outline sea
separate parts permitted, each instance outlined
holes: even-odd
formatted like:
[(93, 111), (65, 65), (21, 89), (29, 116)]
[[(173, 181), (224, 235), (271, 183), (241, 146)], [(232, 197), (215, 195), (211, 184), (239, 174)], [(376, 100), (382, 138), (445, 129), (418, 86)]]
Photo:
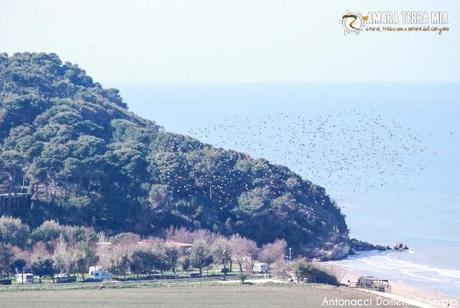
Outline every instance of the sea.
[(440, 292), (453, 296), (460, 296), (460, 84), (450, 83), (151, 83), (105, 82), (102, 86), (118, 88), (131, 111), (162, 126), (168, 131), (185, 134), (215, 146), (244, 152), (255, 158), (264, 158), (275, 164), (285, 165), (305, 178), (324, 187), (346, 216), (351, 236), (372, 243), (392, 246), (400, 242), (410, 247), (406, 252), (363, 252), (335, 263), (359, 272)]

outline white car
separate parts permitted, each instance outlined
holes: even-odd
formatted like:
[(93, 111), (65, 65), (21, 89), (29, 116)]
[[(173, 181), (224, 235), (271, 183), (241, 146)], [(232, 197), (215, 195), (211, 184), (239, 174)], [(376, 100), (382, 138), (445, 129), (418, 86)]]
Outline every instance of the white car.
[(113, 277), (111, 273), (107, 271), (94, 271), (91, 277), (90, 278), (97, 280), (103, 281), (106, 280), (111, 280)]

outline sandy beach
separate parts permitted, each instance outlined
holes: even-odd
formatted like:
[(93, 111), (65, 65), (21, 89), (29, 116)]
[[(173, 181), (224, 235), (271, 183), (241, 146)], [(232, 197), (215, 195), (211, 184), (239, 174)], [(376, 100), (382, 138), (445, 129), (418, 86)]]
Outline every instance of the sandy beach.
[[(460, 307), (460, 298), (444, 294), (430, 290), (428, 290), (397, 282), (390, 281), (391, 289), (391, 293), (387, 293), (370, 290), (360, 289), (366, 292), (375, 294), (389, 298), (412, 305), (425, 308), (434, 307)], [(359, 273), (351, 271), (337, 265), (326, 262), (317, 263), (317, 266), (327, 270), (335, 275), (341, 284), (347, 285), (351, 282), (356, 282), (361, 275)], [(385, 277), (377, 277), (380, 278), (385, 279)]]

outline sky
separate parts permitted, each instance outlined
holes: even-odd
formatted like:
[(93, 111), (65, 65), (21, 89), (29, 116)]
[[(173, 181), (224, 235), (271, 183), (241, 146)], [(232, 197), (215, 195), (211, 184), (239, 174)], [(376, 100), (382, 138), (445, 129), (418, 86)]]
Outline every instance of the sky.
[[(125, 81), (142, 82), (397, 82), (460, 82), (460, 62), (457, 57), (460, 52), (460, 2), (455, 0), (420, 0), (394, 1), (335, 0), (317, 1), (293, 0), (133, 0), (129, 1), (111, 0), (0, 0), (0, 51), (11, 54), (19, 51), (55, 52), (65, 61), (77, 63), (98, 81), (117, 82)], [(364, 13), (370, 10), (439, 10), (448, 12), (450, 32), (440, 36), (432, 33), (362, 33), (358, 35), (345, 35), (339, 21), (341, 16), (349, 10)]]

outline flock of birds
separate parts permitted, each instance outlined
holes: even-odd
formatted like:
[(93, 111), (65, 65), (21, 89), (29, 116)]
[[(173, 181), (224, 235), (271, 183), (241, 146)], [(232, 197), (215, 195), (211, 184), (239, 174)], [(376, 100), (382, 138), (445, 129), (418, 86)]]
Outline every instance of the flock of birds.
[(365, 112), (354, 110), (347, 110), (309, 117), (281, 112), (254, 116), (230, 116), (217, 123), (210, 123), (200, 128), (189, 129), (188, 134), (216, 146), (245, 152), (255, 158), (265, 158), (272, 163), (284, 165), (304, 177), (329, 189), (346, 187), (351, 191), (380, 189), (389, 185), (396, 185), (410, 177), (421, 173), (426, 167), (431, 157), (436, 154), (423, 139), (427, 136), (421, 131), (422, 127), (412, 128), (401, 124), (393, 119), (389, 119), (373, 111)]

